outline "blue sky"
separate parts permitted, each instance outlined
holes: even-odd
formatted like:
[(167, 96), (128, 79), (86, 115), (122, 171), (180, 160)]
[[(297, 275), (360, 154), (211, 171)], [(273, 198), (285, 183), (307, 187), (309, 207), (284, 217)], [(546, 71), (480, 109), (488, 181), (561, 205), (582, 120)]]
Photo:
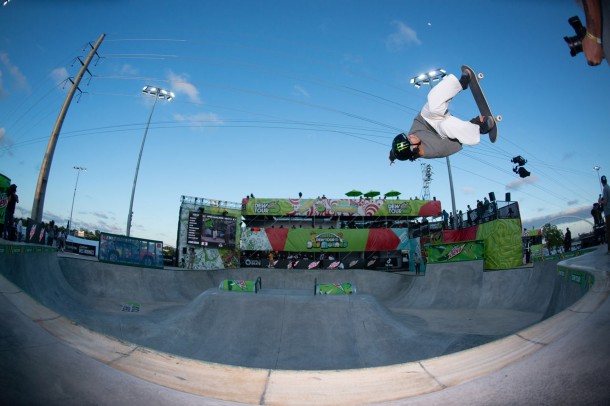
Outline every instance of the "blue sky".
[[(135, 166), (153, 99), (140, 93), (147, 83), (174, 91), (176, 100), (156, 104), (138, 176), (131, 235), (175, 244), (181, 195), (238, 202), (250, 192), (259, 197), (326, 197), (340, 198), (351, 189), (401, 192), (404, 199), (422, 194), (421, 162), (432, 164), (434, 175), (429, 191), (451, 211), (446, 159), (388, 165), (388, 150), (393, 136), (410, 128), (412, 118), (423, 106), (428, 88), (411, 88), (409, 78), (438, 67), (459, 76), (460, 65), (467, 64), (486, 75), (482, 85), (494, 113), (504, 116), (494, 145), (487, 139), (450, 157), (458, 211), (493, 191), (499, 200), (508, 192), (519, 202), (525, 226), (541, 226), (549, 219), (565, 216), (591, 218), (589, 212), (600, 191), (595, 165), (602, 167), (600, 174), (609, 174), (610, 70), (606, 62), (592, 69), (581, 54), (572, 59), (562, 37), (574, 34), (566, 19), (583, 13), (575, 1), (273, 1), (13, 0), (0, 10), (0, 172), (17, 184), (20, 201), (16, 215), (29, 216), (42, 160), (56, 119), (69, 88), (64, 80), (77, 74), (89, 44), (106, 34), (94, 63), (66, 117), (53, 160), (44, 208), (44, 218), (64, 225), (69, 217), (77, 174), (74, 165), (88, 168), (79, 177), (73, 217), (74, 226), (121, 234), (125, 232)], [(469, 91), (454, 98), (450, 111), (466, 120), (478, 114)], [(512, 173), (512, 156), (524, 156), (532, 176), (523, 180)], [(591, 229), (588, 224), (560, 224), (560, 228), (571, 225), (573, 234)]]

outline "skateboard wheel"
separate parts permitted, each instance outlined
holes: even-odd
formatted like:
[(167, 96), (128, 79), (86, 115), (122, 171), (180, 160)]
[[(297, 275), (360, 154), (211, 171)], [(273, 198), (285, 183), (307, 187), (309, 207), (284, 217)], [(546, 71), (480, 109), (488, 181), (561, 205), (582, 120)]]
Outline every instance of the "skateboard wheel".
[(480, 73), (477, 75), (479, 79), (483, 79), (484, 78), (484, 74), (482, 73)]
[(502, 122), (502, 117), (503, 116), (500, 115), (496, 116), (496, 121), (500, 122), (501, 120)]

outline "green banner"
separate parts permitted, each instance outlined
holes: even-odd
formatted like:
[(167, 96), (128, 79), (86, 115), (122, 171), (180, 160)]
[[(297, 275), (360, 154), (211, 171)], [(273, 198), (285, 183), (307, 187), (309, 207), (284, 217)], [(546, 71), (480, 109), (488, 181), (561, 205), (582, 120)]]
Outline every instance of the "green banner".
[(508, 269), (518, 267), (523, 265), (523, 253), (521, 223), (520, 219), (500, 219), (481, 224), (478, 226), (476, 238), (485, 241), (485, 269)]
[(325, 295), (343, 295), (350, 294), (354, 293), (354, 289), (351, 283), (347, 283), (324, 284), (318, 284), (317, 293)]
[(437, 244), (430, 244), (426, 246), (426, 250), (428, 258), (428, 263), (438, 263), (455, 262), (477, 260), (484, 260), (484, 242), (480, 240), (468, 241), (449, 243)]
[(298, 252), (303, 251), (309, 251), (318, 252), (328, 250), (336, 252), (365, 251), (368, 238), (368, 232), (362, 232), (367, 230), (351, 229), (293, 229), (288, 232), (288, 237), (285, 244), (284, 251), (294, 251)]
[(227, 291), (248, 292), (256, 292), (256, 282), (247, 280), (223, 280), (219, 287), (219, 289)]
[(1, 174), (0, 175), (0, 224), (4, 224), (4, 216), (8, 202), (8, 190), (10, 185), (11, 180), (7, 177)]

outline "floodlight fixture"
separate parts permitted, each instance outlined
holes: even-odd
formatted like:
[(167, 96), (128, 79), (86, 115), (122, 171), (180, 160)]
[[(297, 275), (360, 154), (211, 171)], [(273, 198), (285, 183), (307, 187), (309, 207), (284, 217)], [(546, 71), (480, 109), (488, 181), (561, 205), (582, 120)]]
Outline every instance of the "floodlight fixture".
[(415, 88), (419, 88), (423, 85), (432, 85), (433, 82), (437, 82), (448, 75), (444, 69), (436, 69), (428, 72), (429, 73), (424, 73), (412, 78), (410, 82)]
[(601, 189), (603, 195), (603, 188), (601, 184), (601, 179), (599, 173), (599, 169), (600, 171), (601, 167), (597, 165), (596, 164), (593, 168), (597, 173), (597, 179), (600, 185), (600, 189)]
[(168, 101), (170, 101), (176, 96), (173, 92), (160, 88), (153, 86), (148, 85), (143, 88), (142, 93), (150, 95), (160, 99), (164, 99)]

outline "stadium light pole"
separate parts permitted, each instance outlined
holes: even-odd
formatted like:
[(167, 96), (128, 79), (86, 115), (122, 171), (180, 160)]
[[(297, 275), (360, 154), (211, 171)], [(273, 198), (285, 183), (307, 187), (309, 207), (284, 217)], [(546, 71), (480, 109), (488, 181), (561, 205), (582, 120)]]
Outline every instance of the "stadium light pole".
[[(411, 79), (410, 82), (415, 88), (419, 88), (423, 85), (429, 85), (431, 88), (443, 78), (448, 75), (444, 69), (437, 69), (435, 70), (421, 74)], [(454, 228), (458, 223), (456, 208), (454, 189), (451, 168), (450, 161), (449, 157), (446, 157), (448, 172), (452, 205), (452, 210), (454, 221)]]
[(137, 162), (133, 184), (130, 202), (126, 232), (126, 236), (130, 236), (133, 213), (133, 204), (139, 168), (149, 126), (153, 115), (157, 100), (159, 99), (163, 99), (170, 102), (175, 96), (173, 92), (153, 86), (147, 85), (142, 89), (142, 93), (154, 97), (154, 101), (146, 126)]
[(73, 211), (75, 199), (77, 188), (79, 178), (81, 171), (87, 171), (87, 168), (82, 167), (78, 166), (74, 166), (73, 169), (77, 170), (77, 176), (74, 191), (72, 204), (69, 222), (68, 223), (68, 234), (70, 234), (71, 227), (72, 225), (72, 221)]

